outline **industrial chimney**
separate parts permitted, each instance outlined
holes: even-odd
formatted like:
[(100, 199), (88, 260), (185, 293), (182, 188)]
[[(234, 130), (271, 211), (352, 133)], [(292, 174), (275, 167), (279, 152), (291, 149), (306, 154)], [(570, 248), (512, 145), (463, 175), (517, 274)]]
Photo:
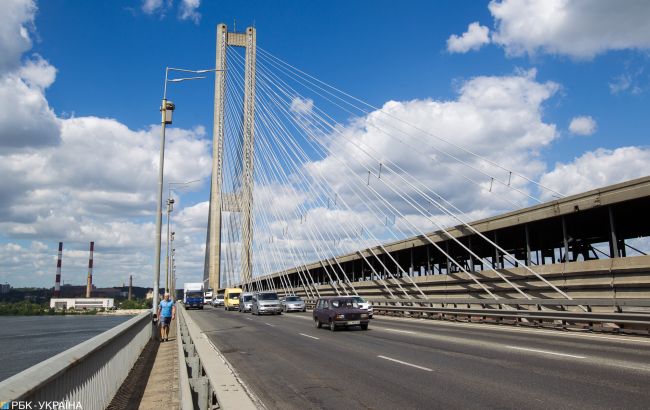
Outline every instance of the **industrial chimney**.
[(63, 242), (59, 242), (58, 251), (57, 269), (56, 274), (55, 280), (54, 297), (60, 297), (61, 272), (62, 260), (62, 256)]
[(131, 300), (132, 298), (132, 275), (130, 275), (129, 280), (128, 298), (128, 300)]
[(90, 298), (91, 297), (92, 285), (92, 280), (93, 262), (94, 242), (90, 242), (90, 252), (88, 268), (87, 286), (86, 293), (86, 298)]

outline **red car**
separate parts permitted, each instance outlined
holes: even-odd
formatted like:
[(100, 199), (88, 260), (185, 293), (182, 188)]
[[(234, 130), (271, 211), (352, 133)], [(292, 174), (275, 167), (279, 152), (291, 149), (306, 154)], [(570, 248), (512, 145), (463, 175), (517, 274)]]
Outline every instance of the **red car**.
[(367, 310), (361, 309), (357, 300), (353, 297), (346, 297), (340, 296), (338, 297), (325, 297), (318, 299), (313, 312), (314, 323), (317, 328), (321, 328), (324, 325), (329, 327), (331, 331), (335, 331), (338, 327), (360, 326), (362, 330), (368, 330), (369, 316)]

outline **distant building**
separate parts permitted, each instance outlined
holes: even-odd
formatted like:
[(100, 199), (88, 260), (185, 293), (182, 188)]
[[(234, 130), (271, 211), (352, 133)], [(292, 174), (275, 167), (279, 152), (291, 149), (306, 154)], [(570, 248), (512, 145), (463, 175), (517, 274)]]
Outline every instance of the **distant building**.
[(50, 308), (59, 309), (73, 309), (77, 310), (98, 309), (104, 308), (105, 309), (110, 309), (114, 308), (114, 298), (52, 298), (50, 301)]
[(11, 290), (11, 286), (7, 283), (3, 284), (0, 284), (0, 294), (6, 294), (10, 292)]

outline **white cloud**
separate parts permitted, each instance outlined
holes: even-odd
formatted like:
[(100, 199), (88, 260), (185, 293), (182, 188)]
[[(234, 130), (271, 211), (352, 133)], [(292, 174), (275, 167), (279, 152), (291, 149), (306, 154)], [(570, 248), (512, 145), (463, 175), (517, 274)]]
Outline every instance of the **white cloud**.
[(471, 50), (477, 50), (490, 42), (489, 34), (489, 30), (486, 26), (481, 26), (478, 22), (474, 22), (468, 25), (468, 30), (460, 36), (453, 34), (447, 39), (447, 50), (452, 53), (465, 53)]
[(31, 48), (32, 43), (30, 38), (29, 33), (33, 26), (35, 14), (37, 9), (36, 6), (32, 0), (6, 0), (2, 2), (2, 11), (0, 14), (0, 75), (9, 71), (16, 69), (20, 64), (20, 59), (23, 53)]
[[(155, 190), (158, 170), (160, 126), (156, 125), (144, 130), (133, 130), (114, 119), (91, 117), (58, 118), (50, 107), (44, 92), (55, 81), (57, 70), (38, 54), (21, 61), (21, 56), (31, 45), (27, 29), (32, 25), (35, 6), (30, 2), (11, 1), (4, 6), (0, 23), (0, 173), (4, 181), (0, 204), (0, 257), (3, 261), (2, 279), (14, 285), (46, 285), (52, 283), (50, 276), (55, 265), (50, 259), (56, 255), (57, 241), (63, 241), (68, 253), (65, 276), (69, 282), (84, 283), (86, 256), (75, 262), (75, 250), (86, 249), (88, 241), (95, 241), (97, 246), (96, 262), (99, 285), (116, 285), (115, 277), (127, 278), (133, 272), (137, 281), (151, 277), (153, 250), (153, 216), (155, 208)], [(190, 129), (168, 128), (167, 133), (165, 181), (185, 181), (205, 178), (211, 171), (211, 144), (201, 126)], [(187, 247), (194, 249), (205, 240), (205, 230), (194, 237), (191, 232), (185, 233)]]
[[(469, 147), (475, 152), (506, 167), (518, 170), (529, 176), (541, 175), (545, 166), (539, 158), (539, 151), (550, 144), (558, 135), (555, 125), (542, 121), (542, 104), (555, 94), (559, 86), (553, 82), (540, 83), (535, 80), (535, 70), (510, 76), (496, 77), (476, 77), (465, 82), (460, 88), (458, 99), (454, 101), (417, 100), (405, 102), (388, 102), (380, 110), (375, 111), (342, 129), (341, 134), (336, 134), (328, 145), (332, 153), (322, 160), (306, 164), (309, 175), (325, 177), (334, 190), (344, 197), (348, 203), (360, 203), (361, 199), (357, 197), (345, 181), (357, 181), (357, 189), (366, 185), (368, 169), (377, 174), (380, 160), (395, 170), (398, 165), (402, 170), (396, 172), (439, 193), (459, 207), (466, 210), (486, 209), (493, 211), (504, 208), (507, 203), (493, 200), (496, 196), (489, 192), (490, 179), (478, 170), (503, 178), (503, 172), (433, 136), (439, 136), (460, 146)], [(524, 204), (526, 199), (520, 195), (503, 191), (500, 197)], [(381, 184), (376, 184), (376, 190), (399, 204), (399, 199)], [(528, 186), (523, 180), (513, 180), (513, 184), (526, 191)], [(360, 146), (371, 152), (376, 159), (372, 159), (361, 151)], [(404, 187), (416, 198), (423, 200), (412, 188)], [(397, 177), (392, 176), (395, 185), (404, 185)], [(473, 185), (467, 178), (481, 183), (482, 188)], [(494, 186), (493, 190), (503, 190), (502, 186)], [(474, 168), (461, 164), (459, 159)], [(383, 178), (391, 178), (387, 172)]]
[(290, 106), (290, 110), (294, 113), (304, 115), (312, 113), (314, 103), (312, 99), (306, 98), (304, 99), (300, 97), (295, 97), (292, 101)]
[(163, 0), (143, 0), (142, 3), (142, 11), (147, 14), (153, 14), (159, 11), (163, 10), (163, 6), (164, 6)]
[[(650, 149), (637, 147), (623, 147), (614, 150), (600, 149), (583, 154), (572, 162), (566, 164), (558, 163), (553, 170), (543, 175), (539, 182), (565, 194), (573, 194), (608, 185), (644, 176), (650, 175)], [(549, 195), (545, 195), (545, 199), (552, 199)]]
[(588, 59), (610, 50), (637, 49), (650, 49), (650, 2), (643, 0), (630, 0), (622, 2), (615, 2), (603, 0), (549, 0), (541, 1), (519, 0), (492, 0), (488, 7), (494, 18), (496, 28), (492, 35), (492, 41), (504, 47), (509, 55), (535, 54), (541, 52), (568, 56), (580, 59)]
[(190, 20), (197, 24), (200, 22), (201, 14), (197, 10), (200, 6), (200, 0), (181, 0), (180, 8), (179, 11), (179, 15), (182, 20)]
[(570, 132), (576, 135), (587, 136), (591, 135), (595, 132), (597, 128), (597, 124), (595, 120), (590, 116), (579, 116), (573, 118), (570, 123), (569, 128)]

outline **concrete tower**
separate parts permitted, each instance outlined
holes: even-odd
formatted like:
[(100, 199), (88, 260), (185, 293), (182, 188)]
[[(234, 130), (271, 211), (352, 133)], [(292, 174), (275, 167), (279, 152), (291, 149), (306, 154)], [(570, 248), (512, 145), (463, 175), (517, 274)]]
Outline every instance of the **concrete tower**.
[[(255, 93), (256, 30), (250, 26), (244, 33), (228, 32), (226, 24), (219, 24), (217, 28), (216, 51), (216, 66), (215, 87), (213, 141), (213, 158), (207, 242), (206, 254), (207, 266), (206, 279), (209, 279), (209, 287), (215, 290), (221, 288), (220, 267), (222, 211), (241, 212), (242, 218), (242, 252), (241, 281), (249, 284), (252, 276), (253, 208), (253, 180)], [(231, 195), (224, 195), (222, 191), (223, 175), (224, 135), (226, 80), (226, 47), (242, 47), (246, 48), (243, 134), (243, 154), (242, 190)]]

